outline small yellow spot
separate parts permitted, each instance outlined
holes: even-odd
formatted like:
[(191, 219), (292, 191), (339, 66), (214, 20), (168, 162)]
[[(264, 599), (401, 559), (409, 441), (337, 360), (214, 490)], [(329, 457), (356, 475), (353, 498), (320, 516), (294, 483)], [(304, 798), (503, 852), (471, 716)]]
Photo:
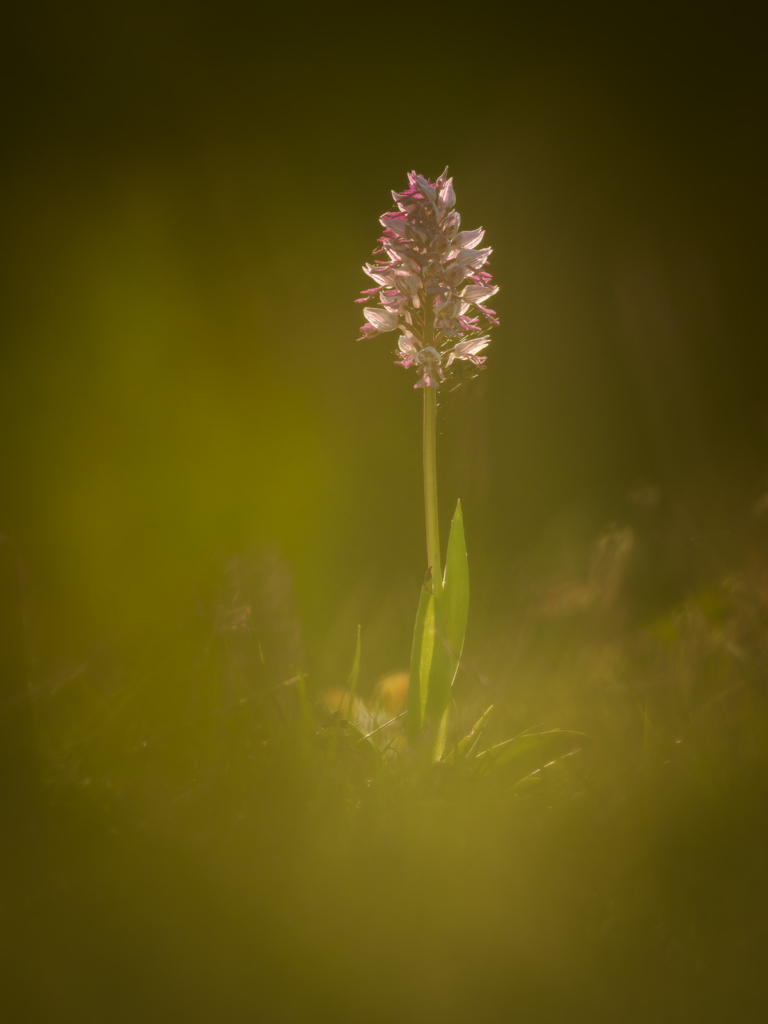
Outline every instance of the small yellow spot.
[(378, 705), (393, 716), (402, 712), (406, 708), (409, 677), (409, 672), (397, 672), (386, 675), (377, 683), (375, 694), (375, 698)]

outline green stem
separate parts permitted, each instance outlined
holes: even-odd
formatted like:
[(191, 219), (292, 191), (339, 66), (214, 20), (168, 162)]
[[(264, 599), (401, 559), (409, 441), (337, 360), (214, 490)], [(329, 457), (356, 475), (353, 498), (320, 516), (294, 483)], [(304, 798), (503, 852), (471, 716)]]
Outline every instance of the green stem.
[(432, 569), (433, 588), (436, 598), (440, 599), (442, 595), (442, 578), (438, 516), (436, 466), (436, 389), (424, 387), (423, 451), (425, 507), (428, 564)]

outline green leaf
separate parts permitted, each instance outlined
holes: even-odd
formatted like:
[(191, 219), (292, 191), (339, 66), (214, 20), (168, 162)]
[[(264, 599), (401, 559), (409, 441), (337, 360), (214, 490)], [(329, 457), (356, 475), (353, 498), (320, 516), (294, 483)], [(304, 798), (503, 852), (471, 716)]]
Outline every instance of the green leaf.
[(467, 756), (471, 753), (471, 750), (478, 741), (488, 722), (491, 713), (494, 705), (490, 705), (481, 717), (475, 724), (469, 734), (462, 739), (458, 744), (455, 751), (452, 751), (449, 759), (452, 764), (454, 757), (454, 753), (460, 758)]
[(437, 761), (443, 754), (447, 739), (450, 697), (463, 646), (467, 623), (469, 588), (467, 558), (461, 508), (459, 501), (451, 524), (441, 600), (435, 605), (435, 630), (437, 637), (431, 663), (425, 716), (434, 732), (434, 742), (432, 748), (432, 760)]
[(478, 721), (476, 722), (471, 731), (458, 745), (458, 752), (459, 756), (468, 755), (479, 739), (487, 724), (494, 706), (490, 705)]
[(448, 545), (442, 597), (436, 600), (433, 590), (431, 571), (427, 576), (421, 594), (414, 632), (408, 702), (409, 717), (408, 734), (412, 739), (428, 724), (431, 736), (431, 758), (434, 762), (442, 756), (446, 742), (451, 688), (456, 674), (463, 645), (467, 622), (469, 589), (467, 559), (461, 507), (459, 502), (452, 522)]
[[(448, 713), (452, 684), (458, 663), (452, 653), (447, 637), (447, 633), (440, 603), (434, 600), (432, 628), (433, 636), (431, 656), (428, 668), (428, 676), (421, 676), (428, 679), (425, 712), (425, 722), (434, 733), (435, 738), (432, 759), (437, 760), (442, 755), (447, 735)], [(425, 667), (422, 661), (422, 672)]]
[(469, 590), (468, 566), (461, 505), (459, 500), (456, 507), (450, 530), (444, 575), (442, 607), (447, 639), (457, 667), (463, 648), (468, 616)]
[(407, 729), (409, 738), (414, 738), (421, 730), (424, 722), (435, 637), (435, 604), (432, 586), (432, 572), (429, 568), (421, 590), (414, 631), (407, 702), (408, 716)]
[(448, 690), (448, 702), (438, 723), (434, 735), (431, 752), (431, 760), (433, 764), (439, 762), (442, 757), (446, 745), (448, 733), (448, 725), (450, 710), (450, 687)]
[(538, 733), (526, 733), (498, 744), (480, 753), (474, 760), (475, 772), (481, 774), (504, 767), (513, 768), (526, 774), (572, 752), (590, 740), (584, 733), (573, 731), (556, 729)]

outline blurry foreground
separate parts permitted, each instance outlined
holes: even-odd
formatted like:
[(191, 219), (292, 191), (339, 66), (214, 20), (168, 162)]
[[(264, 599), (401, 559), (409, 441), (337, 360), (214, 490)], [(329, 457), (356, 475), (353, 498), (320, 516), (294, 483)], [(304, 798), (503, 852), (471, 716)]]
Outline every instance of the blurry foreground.
[[(160, 632), (36, 689), (32, 702), (15, 702), (13, 763), (3, 766), (5, 827), (14, 840), (3, 845), (4, 990), (15, 1021), (541, 1021), (759, 1020), (768, 905), (768, 746), (765, 681), (768, 664), (768, 564), (759, 519), (740, 563), (659, 615), (642, 613), (643, 538), (627, 528), (610, 530), (552, 571), (531, 565), (518, 580), (519, 606), (502, 635), (482, 636), (481, 625), (456, 690), (460, 735), (492, 701), (496, 716), (484, 745), (534, 726), (580, 729), (589, 739), (567, 758), (472, 777), (465, 770), (414, 771), (395, 724), (366, 744), (351, 743), (333, 711), (345, 706), (346, 664), (335, 689), (316, 686), (289, 666), (301, 654), (291, 622), (290, 596), (278, 564), (258, 552), (236, 559), (197, 601)], [(375, 685), (369, 678), (351, 714), (365, 730), (399, 713), (404, 677), (395, 674)], [(3, 576), (6, 595), (13, 589), (13, 570)]]

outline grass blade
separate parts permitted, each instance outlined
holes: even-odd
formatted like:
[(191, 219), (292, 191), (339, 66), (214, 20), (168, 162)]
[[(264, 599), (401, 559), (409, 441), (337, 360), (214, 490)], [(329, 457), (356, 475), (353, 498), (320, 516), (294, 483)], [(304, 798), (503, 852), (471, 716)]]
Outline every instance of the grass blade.
[(535, 769), (570, 753), (589, 740), (582, 732), (556, 729), (538, 733), (527, 733), (502, 742), (478, 754), (474, 761), (475, 771), (480, 775), (502, 767), (511, 767), (524, 769), (524, 774), (528, 774)]
[(479, 740), (486, 726), (494, 705), (490, 705), (473, 727), (471, 731), (463, 738), (444, 760), (448, 764), (454, 764), (459, 759), (470, 755), (472, 750)]

